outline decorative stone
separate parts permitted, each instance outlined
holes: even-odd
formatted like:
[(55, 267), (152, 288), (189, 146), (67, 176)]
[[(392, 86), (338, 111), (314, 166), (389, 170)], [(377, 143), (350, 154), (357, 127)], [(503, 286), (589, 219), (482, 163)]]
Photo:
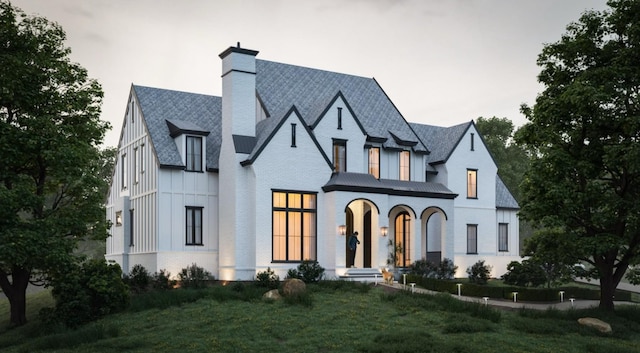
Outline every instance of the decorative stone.
[(594, 328), (603, 333), (608, 333), (612, 332), (612, 328), (611, 328), (610, 324), (607, 323), (598, 319), (589, 317), (584, 317), (586, 318), (582, 318), (578, 319), (578, 323), (585, 326)]
[(264, 293), (263, 298), (266, 299), (278, 300), (281, 299), (281, 296), (278, 290), (279, 289), (274, 289)]
[(288, 279), (284, 282), (282, 290), (284, 296), (297, 295), (305, 292), (306, 290), (306, 286), (304, 282), (302, 280), (293, 278), (294, 279)]

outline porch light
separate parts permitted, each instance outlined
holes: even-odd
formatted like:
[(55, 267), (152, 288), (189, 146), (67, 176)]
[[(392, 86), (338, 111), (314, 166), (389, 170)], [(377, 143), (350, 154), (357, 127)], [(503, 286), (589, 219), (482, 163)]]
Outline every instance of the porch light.
[(388, 232), (388, 227), (384, 226), (380, 228), (380, 232), (383, 237), (387, 236)]
[(338, 227), (339, 235), (344, 236), (346, 235), (346, 227), (345, 225), (341, 225)]

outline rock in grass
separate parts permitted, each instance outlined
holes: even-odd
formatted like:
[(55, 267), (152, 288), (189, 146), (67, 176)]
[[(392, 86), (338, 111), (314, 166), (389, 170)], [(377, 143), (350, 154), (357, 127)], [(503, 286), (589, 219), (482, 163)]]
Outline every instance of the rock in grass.
[(284, 282), (282, 290), (284, 296), (299, 295), (305, 292), (306, 290), (306, 286), (305, 284), (302, 280), (294, 278), (292, 279), (288, 279)]
[(586, 318), (582, 318), (578, 319), (578, 323), (585, 326), (594, 328), (603, 333), (608, 333), (612, 332), (612, 328), (611, 328), (610, 324), (598, 319), (589, 317), (584, 317)]
[(265, 293), (263, 296), (264, 299), (278, 300), (281, 299), (281, 296), (278, 290), (279, 289), (274, 289)]

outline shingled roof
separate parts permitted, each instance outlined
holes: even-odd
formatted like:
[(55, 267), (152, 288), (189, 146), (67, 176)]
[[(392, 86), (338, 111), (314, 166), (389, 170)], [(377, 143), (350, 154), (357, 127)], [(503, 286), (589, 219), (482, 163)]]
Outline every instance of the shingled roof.
[(174, 128), (209, 132), (206, 141), (207, 170), (217, 170), (221, 141), (221, 98), (213, 96), (162, 89), (133, 85), (132, 89), (141, 109), (148, 132), (159, 163), (161, 167), (178, 168), (185, 168), (175, 142), (171, 136), (170, 126)]
[(266, 109), (272, 118), (281, 119), (294, 105), (308, 126), (314, 126), (326, 110), (328, 106), (339, 93), (343, 95), (368, 137), (384, 139), (383, 148), (407, 148), (398, 144), (393, 135), (405, 141), (415, 142), (414, 151), (421, 152), (428, 152), (427, 148), (420, 140), (386, 94), (374, 79), (262, 60), (256, 60), (256, 89)]
[(500, 177), (496, 174), (496, 208), (511, 209), (519, 209), (519, 205)]
[(427, 157), (427, 163), (432, 164), (445, 163), (473, 122), (468, 122), (449, 127), (442, 127), (430, 125), (414, 123), (409, 124), (426, 146), (428, 146), (431, 152)]

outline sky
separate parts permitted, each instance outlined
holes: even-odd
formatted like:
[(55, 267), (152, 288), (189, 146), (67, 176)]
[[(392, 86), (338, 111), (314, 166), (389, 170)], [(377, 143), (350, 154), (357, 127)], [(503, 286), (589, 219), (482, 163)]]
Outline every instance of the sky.
[(66, 45), (72, 49), (70, 59), (86, 68), (90, 77), (99, 80), (104, 91), (102, 119), (111, 122), (112, 129), (105, 138), (104, 146), (117, 146), (131, 84), (221, 96), (221, 61), (218, 54), (240, 41), (242, 47), (259, 51), (257, 58), (308, 67), (375, 78), (407, 121), (440, 126), (450, 126), (482, 117), (509, 118), (517, 128), (527, 121), (520, 111), (521, 103), (532, 105), (543, 88), (537, 81), (539, 70), (536, 60), (544, 44), (558, 41), (569, 23), (576, 21), (585, 10), (605, 10), (607, 0), (235, 0), (11, 0), (12, 4), (30, 15), (42, 16), (61, 25), (67, 34)]

